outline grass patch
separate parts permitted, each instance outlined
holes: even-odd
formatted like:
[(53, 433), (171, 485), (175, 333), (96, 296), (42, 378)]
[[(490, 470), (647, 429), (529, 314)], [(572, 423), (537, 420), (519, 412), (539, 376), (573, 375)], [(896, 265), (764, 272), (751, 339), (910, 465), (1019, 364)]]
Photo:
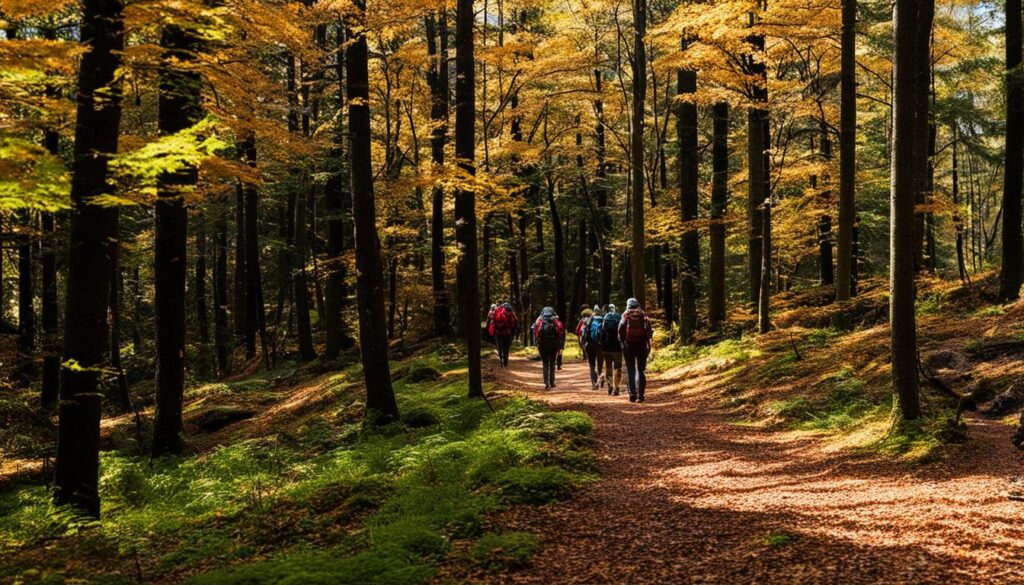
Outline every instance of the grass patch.
[[(491, 413), (483, 401), (466, 399), (465, 379), (441, 352), (415, 357), (416, 367), (441, 373), (416, 383), (409, 374), (394, 383), (403, 421), (378, 430), (363, 429), (352, 413), (362, 405), (358, 390), (338, 391), (323, 410), (289, 428), (272, 428), (270, 433), (190, 456), (153, 461), (116, 451), (103, 452), (101, 464), (102, 521), (85, 521), (52, 506), (45, 488), (24, 486), (0, 494), (0, 552), (7, 560), (0, 569), (0, 580), (39, 580), (29, 575), (59, 574), (68, 581), (88, 579), (97, 574), (111, 575), (111, 582), (137, 580), (136, 558), (146, 580), (176, 582), (188, 577), (194, 584), (351, 583), (409, 584), (429, 582), (458, 539), (480, 539), (467, 563), (510, 567), (527, 562), (537, 543), (529, 534), (513, 533), (481, 536), (485, 516), (509, 504), (540, 504), (569, 497), (574, 486), (589, 479), (594, 467), (590, 453), (592, 422), (580, 412), (551, 412), (538, 403), (519, 398), (493, 401), (497, 412)], [(329, 384), (350, 386), (356, 371), (329, 375)], [(234, 393), (246, 383), (208, 386), (206, 391)], [(44, 557), (33, 552), (37, 547), (55, 541)], [(267, 392), (266, 377), (252, 385)]]
[(772, 548), (786, 546), (794, 542), (795, 536), (788, 532), (780, 530), (773, 530), (759, 537), (758, 542), (764, 546)]

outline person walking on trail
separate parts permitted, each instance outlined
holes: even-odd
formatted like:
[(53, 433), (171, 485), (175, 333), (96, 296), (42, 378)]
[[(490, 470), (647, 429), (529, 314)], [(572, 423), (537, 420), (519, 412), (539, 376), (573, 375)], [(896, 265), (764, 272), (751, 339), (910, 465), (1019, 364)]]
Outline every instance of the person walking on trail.
[(609, 304), (604, 315), (604, 320), (601, 331), (600, 342), (601, 351), (603, 358), (603, 376), (607, 386), (608, 395), (618, 396), (620, 392), (622, 361), (622, 346), (619, 339), (618, 330), (621, 321), (621, 317), (614, 304)]
[(545, 390), (555, 387), (556, 360), (559, 352), (560, 340), (564, 338), (564, 327), (551, 307), (545, 307), (536, 321), (533, 328), (533, 335), (542, 361)]
[[(485, 324), (481, 333), (484, 342), (497, 344), (494, 335), (494, 328), (493, 323), (498, 304), (492, 304), (486, 317)], [(500, 354), (496, 348), (496, 353)]]
[(580, 317), (575, 329), (574, 334), (576, 335), (581, 352), (582, 360), (587, 361), (586, 346), (586, 341), (585, 332), (588, 320), (593, 313), (592, 309), (584, 305), (580, 310)]
[(604, 322), (604, 315), (599, 306), (595, 306), (592, 314), (588, 320), (584, 329), (585, 345), (585, 353), (587, 357), (592, 387), (592, 390), (596, 390), (604, 384), (604, 379), (600, 375), (602, 369), (603, 361), (601, 346), (601, 334)]
[(653, 334), (651, 323), (635, 298), (627, 300), (627, 310), (623, 314), (618, 327), (618, 338), (622, 347), (627, 371), (627, 384), (630, 402), (643, 402), (645, 398), (646, 379), (645, 372), (648, 357), (650, 353)]
[(492, 316), (489, 320), (489, 333), (495, 338), (500, 364), (503, 367), (508, 367), (509, 356), (512, 340), (518, 324), (516, 315), (511, 304), (512, 303), (506, 302), (492, 310)]

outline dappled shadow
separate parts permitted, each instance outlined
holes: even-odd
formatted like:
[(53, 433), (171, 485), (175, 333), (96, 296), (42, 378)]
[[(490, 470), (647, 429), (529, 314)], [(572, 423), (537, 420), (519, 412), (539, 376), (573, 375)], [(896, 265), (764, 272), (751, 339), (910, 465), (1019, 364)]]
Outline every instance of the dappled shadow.
[[(496, 582), (537, 583), (557, 581), (573, 583), (678, 582), (924, 583), (955, 582), (1011, 583), (1024, 581), (1024, 531), (1017, 522), (1024, 508), (1004, 497), (1008, 478), (1015, 473), (1020, 460), (993, 425), (972, 426), (973, 442), (942, 462), (916, 466), (867, 453), (824, 448), (824, 441), (815, 435), (732, 424), (708, 395), (679, 391), (675, 385), (653, 380), (643, 405), (591, 391), (585, 364), (566, 363), (557, 390), (535, 392), (557, 408), (586, 411), (594, 420), (602, 478), (571, 501), (540, 510), (511, 512), (505, 520), (510, 526), (536, 532), (546, 545), (530, 570), (494, 578)], [(538, 365), (515, 359), (508, 370), (489, 370), (502, 386), (514, 390), (542, 388)], [(786, 542), (769, 547), (760, 541), (774, 531)]]

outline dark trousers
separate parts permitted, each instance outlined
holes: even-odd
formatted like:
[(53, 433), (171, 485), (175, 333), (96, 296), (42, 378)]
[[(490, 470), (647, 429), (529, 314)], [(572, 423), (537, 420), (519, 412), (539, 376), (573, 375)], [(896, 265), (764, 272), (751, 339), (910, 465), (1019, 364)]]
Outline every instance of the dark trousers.
[(645, 396), (646, 381), (645, 370), (649, 353), (649, 349), (646, 344), (630, 344), (626, 343), (623, 348), (623, 356), (625, 360), (627, 375), (627, 385), (630, 396), (641, 399)]
[(513, 337), (512, 335), (496, 335), (496, 342), (500, 364), (504, 367), (508, 367), (510, 349)]
[[(604, 365), (604, 372), (606, 383), (611, 387), (618, 388), (619, 384), (619, 377), (621, 376), (622, 362), (622, 351), (617, 350), (602, 350)], [(614, 387), (612, 385), (614, 379)]]
[(558, 352), (558, 343), (551, 341), (541, 340), (538, 344), (538, 349), (542, 360), (545, 388), (555, 386), (555, 374), (557, 366), (556, 364)]
[(586, 353), (589, 367), (592, 386), (596, 387), (602, 367), (603, 361), (602, 351), (599, 345), (595, 344), (589, 344), (586, 349)]

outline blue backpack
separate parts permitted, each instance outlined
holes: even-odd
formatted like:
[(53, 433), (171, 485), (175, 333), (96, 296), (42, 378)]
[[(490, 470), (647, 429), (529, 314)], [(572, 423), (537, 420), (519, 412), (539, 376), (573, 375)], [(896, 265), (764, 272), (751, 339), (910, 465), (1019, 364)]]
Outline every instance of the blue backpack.
[(588, 330), (588, 342), (593, 343), (599, 343), (601, 338), (601, 333), (604, 320), (604, 317), (599, 315), (593, 315), (591, 318)]
[(621, 318), (620, 314), (614, 313), (607, 313), (604, 318), (604, 322), (601, 333), (600, 341), (602, 345), (611, 347), (618, 344), (618, 328)]

